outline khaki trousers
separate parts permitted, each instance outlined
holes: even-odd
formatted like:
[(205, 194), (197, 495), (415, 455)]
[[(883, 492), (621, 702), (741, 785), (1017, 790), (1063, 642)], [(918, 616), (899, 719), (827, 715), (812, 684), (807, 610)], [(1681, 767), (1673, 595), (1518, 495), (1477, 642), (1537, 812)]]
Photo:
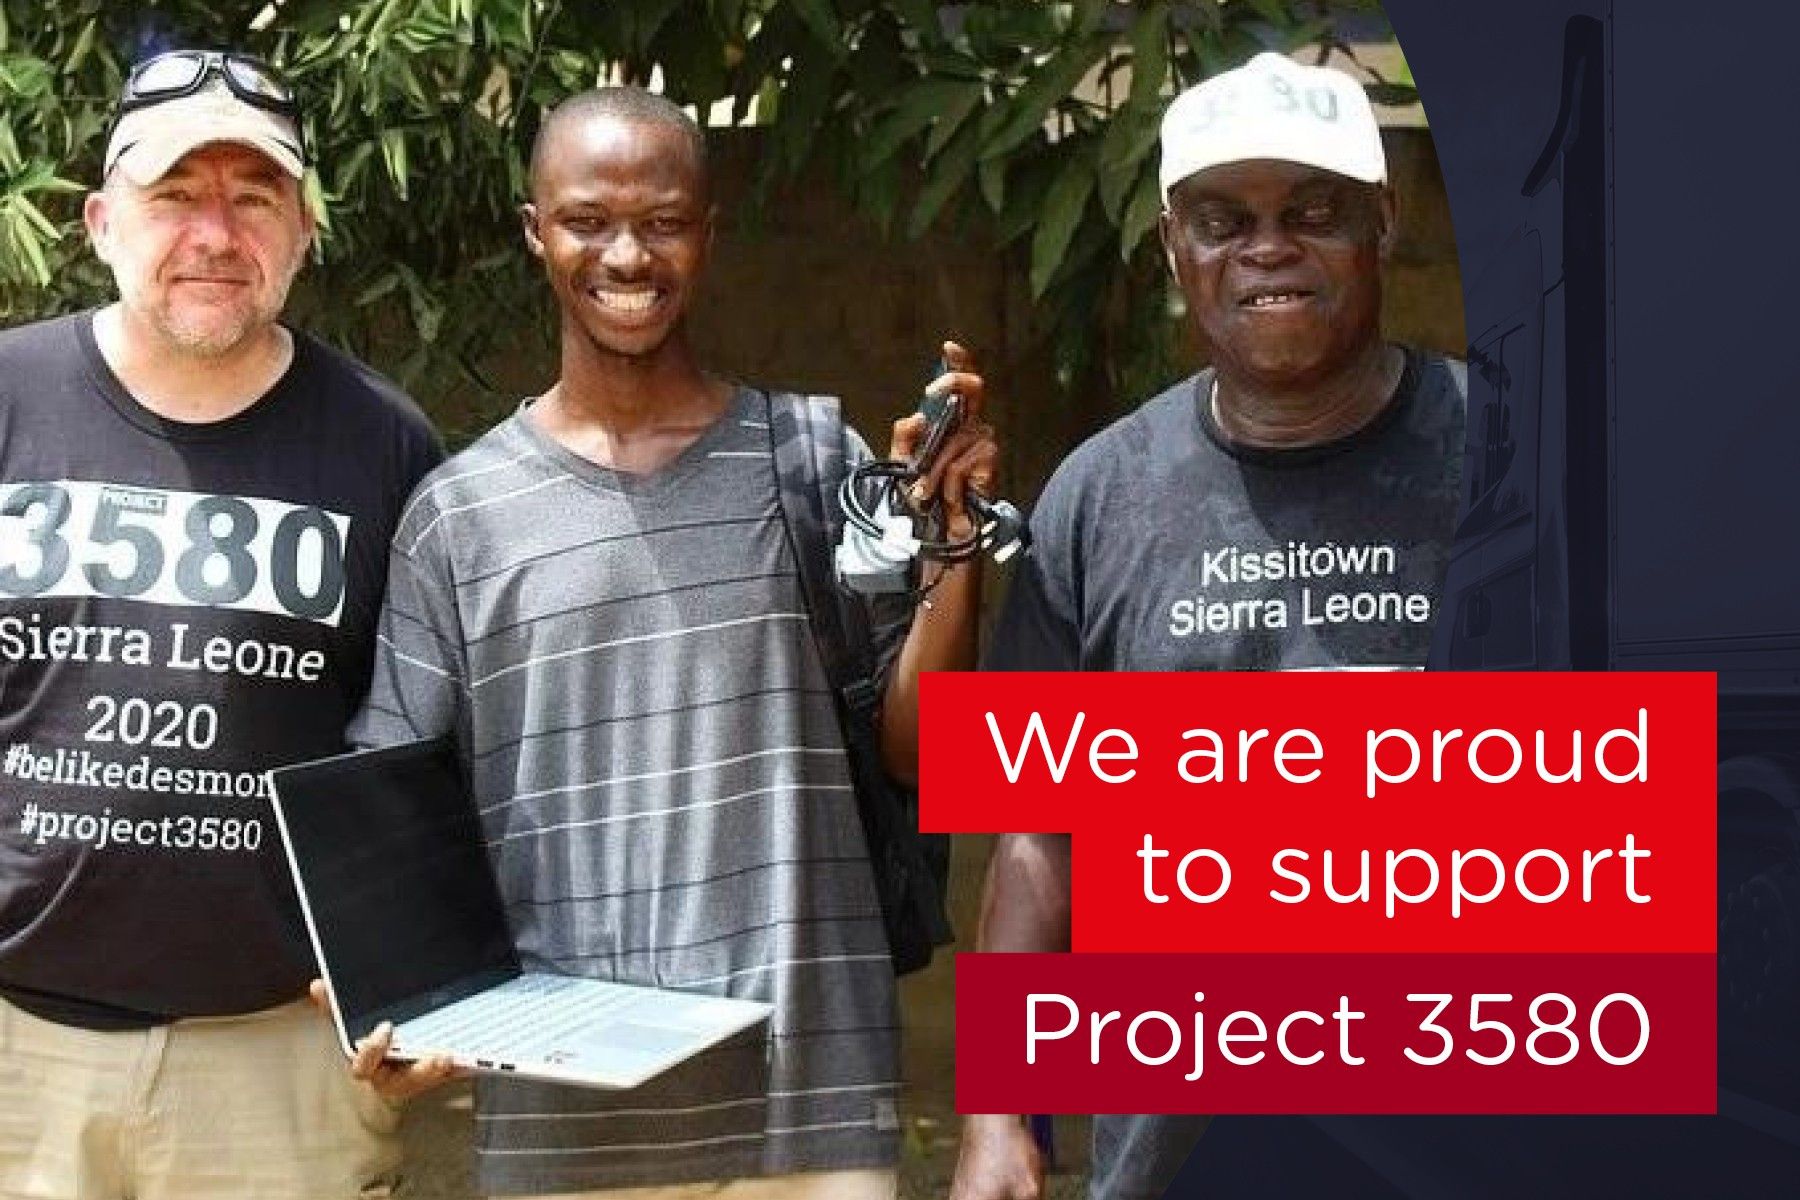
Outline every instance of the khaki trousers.
[(327, 1019), (303, 1001), (240, 1017), (196, 1019), (139, 1031), (100, 1032), (45, 1022), (0, 1000), (0, 1198), (19, 1200), (339, 1200), (388, 1196), (398, 1158), (397, 1111), (354, 1079)]

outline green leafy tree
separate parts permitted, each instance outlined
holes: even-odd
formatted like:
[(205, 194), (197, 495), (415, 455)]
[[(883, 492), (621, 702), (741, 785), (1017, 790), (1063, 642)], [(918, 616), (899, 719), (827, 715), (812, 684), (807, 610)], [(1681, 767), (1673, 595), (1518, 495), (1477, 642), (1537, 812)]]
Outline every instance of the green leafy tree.
[[(813, 120), (777, 123), (772, 135), (786, 162), (798, 162), (808, 144), (831, 159), (863, 208), (913, 237), (942, 220), (980, 220), (997, 245), (1023, 258), (1043, 332), (1054, 338), (1060, 377), (1074, 387), (1093, 370), (1109, 372), (1108, 391), (1145, 395), (1175, 372), (1179, 298), (1166, 281), (1154, 228), (1160, 207), (1156, 146), (1162, 112), (1171, 94), (1267, 49), (1353, 53), (1346, 32), (1386, 34), (1374, 0), (1161, 0), (1133, 4), (1078, 0), (1072, 3), (794, 5), (796, 9), (859, 10), (830, 28), (808, 23), (819, 46), (793, 49), (788, 94), (831, 96), (836, 115), (811, 143)], [(1409, 104), (1416, 92), (1371, 73), (1375, 100)], [(923, 184), (908, 197), (903, 184), (912, 168), (923, 169)], [(854, 52), (833, 54), (833, 42)]]
[[(916, 0), (261, 0), (244, 3), (0, 0), (0, 315), (15, 323), (96, 302), (110, 284), (80, 236), (80, 194), (96, 174), (111, 106), (130, 62), (174, 43), (242, 47), (283, 67), (302, 94), (319, 169), (308, 181), (321, 222), (320, 261), (298, 299), (307, 321), (418, 387), (445, 381), (487, 389), (478, 366), (501, 338), (532, 328), (550, 345), (537, 273), (518, 247), (515, 216), (530, 139), (545, 109), (570, 92), (612, 79), (658, 84), (672, 98), (762, 128), (755, 203), (805, 170), (832, 182), (896, 239), (952, 224), (1019, 258), (1066, 383), (1105, 369), (1112, 385), (1140, 393), (1170, 372), (1176, 326), (1155, 250), (1157, 124), (1168, 94), (1263, 48), (1347, 47), (1345, 24), (1380, 22), (1372, 0), (1200, 0), (938, 3)], [(1378, 100), (1408, 99), (1409, 83), (1377, 84)]]

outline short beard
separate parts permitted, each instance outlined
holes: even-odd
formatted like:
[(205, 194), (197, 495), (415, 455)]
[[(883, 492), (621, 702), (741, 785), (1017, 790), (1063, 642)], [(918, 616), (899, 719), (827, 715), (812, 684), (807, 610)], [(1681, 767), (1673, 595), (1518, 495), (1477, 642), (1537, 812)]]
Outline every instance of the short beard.
[(246, 312), (240, 318), (222, 329), (216, 326), (201, 328), (190, 327), (182, 323), (165, 309), (150, 314), (151, 322), (167, 343), (184, 355), (202, 359), (217, 359), (225, 357), (238, 348), (253, 329), (265, 323), (260, 313)]
[[(288, 288), (284, 287), (266, 303), (257, 302), (241, 310), (224, 326), (214, 322), (188, 323), (168, 303), (139, 309), (146, 323), (177, 353), (200, 360), (216, 360), (225, 358), (241, 348), (247, 339), (276, 322), (285, 304)], [(121, 296), (129, 303), (132, 298)]]

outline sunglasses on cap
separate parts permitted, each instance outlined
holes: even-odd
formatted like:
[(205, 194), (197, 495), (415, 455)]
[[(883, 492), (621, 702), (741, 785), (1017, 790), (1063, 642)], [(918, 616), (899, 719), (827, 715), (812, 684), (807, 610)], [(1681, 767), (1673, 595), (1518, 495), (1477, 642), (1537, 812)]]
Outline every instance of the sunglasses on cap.
[(293, 89), (273, 67), (251, 56), (230, 52), (180, 50), (161, 53), (136, 65), (127, 77), (117, 111), (119, 117), (135, 110), (197, 94), (215, 77), (223, 81), (235, 98), (288, 119), (293, 125), (303, 161), (306, 156), (300, 109)]

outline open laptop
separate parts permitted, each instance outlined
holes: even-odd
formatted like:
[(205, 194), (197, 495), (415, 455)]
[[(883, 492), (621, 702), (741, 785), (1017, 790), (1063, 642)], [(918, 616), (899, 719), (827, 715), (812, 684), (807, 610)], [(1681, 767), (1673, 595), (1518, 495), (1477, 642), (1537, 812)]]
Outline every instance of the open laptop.
[(333, 996), (333, 1015), (346, 1053), (385, 1020), (394, 1023), (391, 1057), (412, 1060), (441, 1054), (470, 1069), (606, 1088), (630, 1088), (769, 1017), (771, 1005), (749, 1001), (521, 970), (475, 808), (449, 741), (439, 740), (347, 754), (273, 771), (276, 815), (316, 956)]

